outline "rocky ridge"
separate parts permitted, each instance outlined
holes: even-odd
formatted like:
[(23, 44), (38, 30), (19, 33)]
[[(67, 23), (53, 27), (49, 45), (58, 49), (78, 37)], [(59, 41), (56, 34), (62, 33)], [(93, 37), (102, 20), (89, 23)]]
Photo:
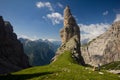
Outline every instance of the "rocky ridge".
[(11, 72), (16, 71), (29, 67), (28, 57), (24, 54), (23, 47), (23, 45), (19, 42), (21, 41), (17, 40), (17, 35), (13, 32), (13, 28), (11, 24), (9, 23), (11, 22), (5, 21), (3, 19), (1, 15), (0, 17), (0, 74), (10, 73)]
[(53, 58), (55, 62), (56, 58), (57, 60), (57, 56), (58, 56), (66, 50), (68, 50), (72, 52), (72, 56), (76, 61), (77, 59), (78, 63), (84, 65), (84, 61), (81, 55), (80, 48), (80, 31), (79, 27), (76, 22), (74, 18), (71, 13), (69, 6), (67, 6), (64, 10), (64, 27), (60, 30), (60, 34), (62, 42), (62, 44), (58, 50), (57, 49), (56, 56)]
[(105, 64), (116, 61), (120, 61), (120, 21), (113, 23), (110, 28), (111, 29), (109, 29), (104, 33), (91, 41), (86, 45), (82, 47), (81, 46), (82, 55), (85, 61), (85, 63), (95, 66), (98, 64), (104, 65)]

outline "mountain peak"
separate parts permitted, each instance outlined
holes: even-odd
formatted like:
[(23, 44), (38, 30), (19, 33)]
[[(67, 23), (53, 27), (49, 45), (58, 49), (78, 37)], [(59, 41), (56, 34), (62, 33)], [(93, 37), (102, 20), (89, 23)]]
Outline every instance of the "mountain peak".
[(71, 12), (69, 7), (68, 4), (64, 10), (64, 18), (65, 18), (71, 15)]
[(56, 58), (57, 55), (58, 57), (58, 54), (60, 54), (67, 50), (72, 52), (76, 52), (77, 53), (72, 53), (74, 57), (74, 58), (78, 58), (76, 60), (79, 62), (77, 63), (84, 65), (84, 62), (80, 52), (80, 30), (78, 25), (77, 25), (75, 20), (71, 13), (69, 6), (67, 6), (64, 10), (64, 27), (60, 30), (60, 34), (62, 42), (62, 43), (61, 47), (57, 50), (56, 54), (55, 58), (54, 56), (54, 62)]
[(4, 25), (4, 21), (2, 16), (0, 16), (0, 27)]
[(71, 15), (71, 13), (69, 5), (67, 5), (64, 10), (64, 16), (66, 14), (67, 15)]
[(73, 16), (72, 15), (71, 11), (69, 6), (65, 6), (67, 7), (64, 9), (64, 27), (70, 27), (76, 25), (77, 26), (76, 22)]

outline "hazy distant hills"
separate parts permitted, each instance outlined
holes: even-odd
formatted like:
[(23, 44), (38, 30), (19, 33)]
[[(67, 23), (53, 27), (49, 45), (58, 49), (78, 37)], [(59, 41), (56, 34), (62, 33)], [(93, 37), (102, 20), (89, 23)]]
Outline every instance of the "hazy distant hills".
[(54, 56), (57, 49), (60, 45), (62, 43), (59, 41), (50, 41), (46, 39), (47, 40), (43, 40), (41, 39), (32, 41), (28, 39), (23, 38), (19, 38), (19, 39), (23, 44), (25, 55), (26, 53), (29, 58), (29, 61), (32, 66), (40, 65), (44, 65), (49, 64), (51, 60)]

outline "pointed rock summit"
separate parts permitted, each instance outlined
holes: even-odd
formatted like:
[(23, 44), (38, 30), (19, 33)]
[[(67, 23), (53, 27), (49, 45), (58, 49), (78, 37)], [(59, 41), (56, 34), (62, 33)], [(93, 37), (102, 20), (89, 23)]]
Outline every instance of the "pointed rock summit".
[(71, 13), (69, 6), (67, 6), (64, 10), (64, 27), (68, 27), (69, 25), (69, 27), (73, 26), (77, 26), (76, 22), (74, 18)]
[(104, 33), (96, 38), (89, 42), (86, 46), (82, 47), (81, 52), (82, 50), (82, 56), (84, 57), (85, 63), (95, 66), (98, 64), (104, 65), (105, 64), (116, 61), (120, 61), (120, 21), (116, 21), (118, 22), (113, 23), (109, 29)]
[(77, 36), (77, 40), (80, 45), (80, 33), (79, 26), (77, 25), (75, 20), (71, 13), (69, 6), (67, 6), (64, 10), (64, 26), (62, 30), (61, 28), (60, 35), (62, 40), (62, 44), (63, 44), (69, 41), (72, 37), (76, 35)]
[(5, 21), (3, 19), (1, 15), (0, 18), (0, 74), (4, 74), (16, 71), (29, 67), (28, 57), (24, 54), (23, 47), (23, 45), (21, 44), (19, 40), (17, 40), (17, 35), (13, 32), (13, 28), (11, 24), (9, 23), (11, 22)]
[(60, 34), (62, 42), (62, 44), (58, 50), (57, 50), (55, 58), (54, 56), (54, 61), (56, 59), (58, 55), (59, 55), (65, 51), (68, 50), (72, 52), (72, 56), (76, 61), (77, 59), (78, 63), (83, 65), (84, 63), (84, 61), (81, 55), (80, 48), (80, 31), (79, 27), (76, 22), (74, 18), (71, 13), (69, 6), (67, 6), (64, 10), (64, 27), (60, 30)]

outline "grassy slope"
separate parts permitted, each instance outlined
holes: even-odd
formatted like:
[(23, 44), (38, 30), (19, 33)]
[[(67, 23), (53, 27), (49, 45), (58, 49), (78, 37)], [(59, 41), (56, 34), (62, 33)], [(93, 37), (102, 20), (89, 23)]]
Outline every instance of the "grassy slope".
[(77, 64), (75, 64), (75, 63), (70, 56), (71, 55), (70, 52), (66, 51), (65, 53), (61, 54), (55, 62), (50, 64), (50, 65), (43, 66), (39, 66), (26, 69), (22, 70), (18, 72), (12, 73), (12, 75), (2, 76), (0, 76), (0, 80), (120, 80), (120, 77), (117, 77), (120, 75), (115, 75), (110, 73), (104, 72), (106, 71), (100, 71), (105, 74), (99, 74), (99, 72), (97, 71), (93, 71), (90, 69), (86, 69), (86, 67), (81, 66)]
[(120, 61), (115, 61), (117, 62), (113, 62), (102, 66), (103, 69), (111, 70), (114, 69), (116, 70), (120, 70)]

